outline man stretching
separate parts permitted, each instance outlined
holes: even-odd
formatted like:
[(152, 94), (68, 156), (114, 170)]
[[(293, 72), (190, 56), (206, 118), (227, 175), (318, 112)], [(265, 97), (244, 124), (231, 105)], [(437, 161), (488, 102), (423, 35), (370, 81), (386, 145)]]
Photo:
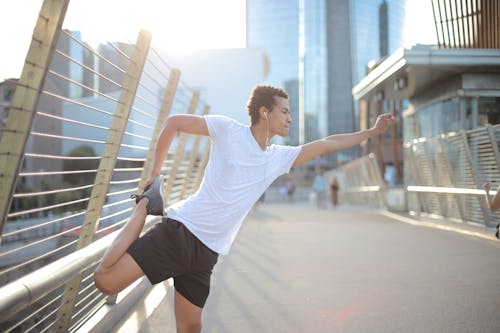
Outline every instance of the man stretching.
[[(276, 178), (289, 172), (291, 168), (324, 154), (351, 147), (373, 136), (383, 133), (395, 120), (391, 114), (380, 115), (372, 128), (353, 133), (333, 135), (297, 147), (269, 144), (269, 140), (276, 135), (284, 137), (288, 135), (291, 119), (288, 96), (284, 90), (271, 86), (255, 86), (246, 107), (252, 124), (248, 127), (224, 116), (169, 115), (160, 136), (156, 149), (152, 171), (144, 193), (136, 197), (137, 205), (129, 220), (108, 249), (94, 274), (95, 284), (105, 294), (116, 294), (145, 274), (153, 285), (173, 276), (175, 291), (174, 301), (177, 332), (200, 332), (202, 310), (209, 293), (211, 273), (219, 255), (227, 255), (244, 219), (254, 204)], [(164, 215), (160, 170), (175, 135), (178, 131), (191, 134), (209, 136), (211, 141), (210, 157), (199, 189), (191, 196), (168, 207), (162, 220), (139, 239), (147, 215)]]

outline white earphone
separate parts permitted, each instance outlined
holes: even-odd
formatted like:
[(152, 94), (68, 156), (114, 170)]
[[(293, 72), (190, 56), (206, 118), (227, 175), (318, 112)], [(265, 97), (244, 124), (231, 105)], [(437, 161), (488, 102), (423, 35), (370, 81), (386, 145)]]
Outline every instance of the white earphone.
[(270, 145), (269, 144), (269, 133), (270, 121), (267, 115), (267, 112), (265, 112), (263, 113), (266, 120), (266, 146)]

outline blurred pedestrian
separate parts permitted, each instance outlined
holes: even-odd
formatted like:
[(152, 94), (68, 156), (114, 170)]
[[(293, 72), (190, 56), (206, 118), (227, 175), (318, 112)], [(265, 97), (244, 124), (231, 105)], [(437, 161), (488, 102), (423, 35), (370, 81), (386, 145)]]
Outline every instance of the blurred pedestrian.
[(316, 198), (317, 208), (320, 209), (326, 209), (326, 194), (327, 182), (323, 171), (320, 171), (316, 176), (313, 183), (313, 189), (316, 194)]
[(293, 202), (293, 199), (296, 187), (295, 183), (292, 179), (288, 179), (286, 183), (287, 197), (289, 202)]
[(338, 204), (338, 195), (339, 185), (337, 180), (338, 179), (334, 177), (330, 183), (330, 188), (331, 202), (334, 209)]

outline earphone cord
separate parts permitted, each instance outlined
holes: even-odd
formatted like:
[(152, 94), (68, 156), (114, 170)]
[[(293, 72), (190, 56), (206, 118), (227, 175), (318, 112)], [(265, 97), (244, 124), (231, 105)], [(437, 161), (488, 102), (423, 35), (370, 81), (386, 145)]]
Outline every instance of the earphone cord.
[(269, 144), (269, 119), (267, 116), (266, 118), (267, 129), (266, 134), (266, 146), (270, 145)]

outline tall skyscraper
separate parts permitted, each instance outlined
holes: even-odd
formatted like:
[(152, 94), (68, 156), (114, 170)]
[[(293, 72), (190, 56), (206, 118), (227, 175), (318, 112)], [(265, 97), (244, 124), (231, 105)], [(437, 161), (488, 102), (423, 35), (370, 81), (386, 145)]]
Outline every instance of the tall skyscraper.
[(247, 47), (258, 48), (263, 48), (269, 59), (270, 70), (266, 83), (281, 86), (288, 81), (298, 79), (298, 0), (276, 0), (272, 1), (264, 0), (247, 0)]
[[(388, 55), (393, 53), (403, 46), (404, 38), (404, 22), (406, 6), (406, 1), (392, 0), (350, 0), (351, 8), (351, 33), (353, 65), (353, 83), (356, 84), (366, 75), (369, 61), (377, 61)], [(384, 33), (384, 29), (388, 29), (386, 35)]]
[[(299, 60), (298, 45), (299, 13), (298, 0), (247, 0), (246, 4), (247, 10), (247, 47), (258, 48), (263, 49), (269, 60), (269, 72), (268, 76), (263, 83), (284, 87), (287, 91), (290, 97), (290, 106), (292, 115), (298, 115), (299, 110), (298, 107), (299, 100), (298, 91)], [(281, 143), (292, 142), (299, 142), (298, 134), (299, 130), (294, 130), (290, 132), (290, 138), (283, 140), (279, 139)], [(301, 121), (298, 117), (293, 117), (292, 129), (300, 125)]]

